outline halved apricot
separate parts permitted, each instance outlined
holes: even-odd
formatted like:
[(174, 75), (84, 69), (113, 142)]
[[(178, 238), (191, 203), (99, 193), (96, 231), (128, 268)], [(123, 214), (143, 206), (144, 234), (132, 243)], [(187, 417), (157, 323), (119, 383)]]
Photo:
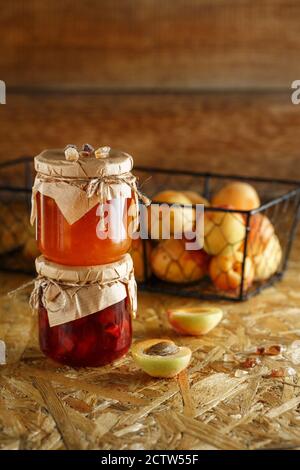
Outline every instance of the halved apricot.
[(181, 308), (175, 309), (168, 311), (168, 319), (171, 325), (177, 332), (182, 334), (198, 336), (207, 334), (210, 331), (220, 322), (223, 316), (223, 313), (221, 309), (217, 307), (196, 307), (186, 308)]

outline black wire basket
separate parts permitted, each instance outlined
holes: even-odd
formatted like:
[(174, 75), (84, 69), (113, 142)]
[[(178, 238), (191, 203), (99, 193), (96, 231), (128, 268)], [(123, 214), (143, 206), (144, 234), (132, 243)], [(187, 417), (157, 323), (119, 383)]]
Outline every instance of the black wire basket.
[[(143, 290), (210, 300), (217, 299), (241, 301), (249, 298), (281, 279), (286, 268), (300, 213), (300, 182), (298, 181), (229, 175), (150, 168), (135, 167), (135, 174), (144, 193), (151, 198), (161, 191), (168, 189), (178, 191), (191, 191), (196, 192), (209, 200), (222, 186), (234, 181), (241, 181), (249, 183), (255, 188), (261, 198), (261, 207), (250, 211), (240, 211), (228, 208), (205, 207), (205, 215), (219, 213), (218, 222), (226, 216), (242, 218), (246, 228), (240, 251), (240, 282), (236, 288), (219, 288), (206, 272), (198, 281), (170, 282), (155, 275), (152, 268), (153, 254), (161, 242), (157, 240), (138, 240), (138, 250), (132, 251), (139, 288)], [(34, 230), (29, 223), (31, 200), (31, 190), (34, 177), (33, 158), (22, 158), (0, 164), (0, 270), (27, 273), (34, 273), (34, 259), (37, 255)], [(246, 261), (249, 256), (252, 223), (258, 215), (266, 217), (271, 223), (279, 243), (281, 254), (280, 261), (270, 276), (255, 281), (247, 286)], [(269, 251), (266, 263), (273, 253)], [(190, 208), (196, 208), (193, 203)]]
[[(196, 282), (169, 282), (164, 278), (159, 278), (153, 272), (153, 252), (161, 242), (154, 240), (144, 240), (133, 257), (139, 269), (135, 271), (140, 288), (148, 291), (211, 300), (228, 300), (243, 301), (257, 294), (263, 289), (281, 279), (286, 269), (300, 214), (300, 182), (296, 181), (266, 178), (262, 177), (246, 177), (238, 175), (227, 175), (153, 168), (140, 168), (135, 168), (135, 174), (138, 178), (144, 192), (151, 198), (158, 193), (167, 189), (182, 192), (186, 191), (199, 193), (205, 198), (210, 200), (212, 195), (224, 186), (234, 181), (239, 181), (251, 184), (260, 196), (261, 204), (259, 208), (247, 211), (240, 211), (228, 208), (205, 207), (204, 211), (206, 216), (218, 213), (218, 222), (228, 214), (234, 217), (242, 217), (245, 224), (245, 235), (241, 245), (240, 278), (239, 286), (233, 288), (221, 288), (215, 285), (210, 276), (206, 275)], [(271, 275), (264, 275), (262, 279), (257, 279), (248, 286), (246, 276), (246, 263), (252, 239), (253, 224), (266, 218), (271, 222), (275, 237), (280, 241), (276, 245), (281, 251), (281, 255), (275, 270), (270, 269), (268, 265), (273, 255), (271, 246), (259, 260), (260, 271)], [(167, 253), (172, 263), (178, 263), (176, 256), (172, 257), (172, 253)], [(258, 237), (256, 247), (260, 250), (260, 241)], [(139, 262), (139, 255), (142, 259), (142, 270)], [(226, 271), (221, 274), (226, 278)]]

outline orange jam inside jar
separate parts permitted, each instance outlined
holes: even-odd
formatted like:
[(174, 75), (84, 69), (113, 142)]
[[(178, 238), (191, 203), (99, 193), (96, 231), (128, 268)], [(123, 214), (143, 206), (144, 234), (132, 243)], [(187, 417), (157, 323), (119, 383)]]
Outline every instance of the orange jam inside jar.
[(96, 158), (95, 152), (82, 156), (82, 151), (77, 161), (68, 161), (63, 150), (44, 151), (35, 158), (35, 167), (37, 174), (33, 189), (34, 209), (36, 221), (36, 229), (39, 250), (49, 260), (59, 264), (78, 266), (98, 265), (114, 262), (130, 250), (131, 244), (131, 228), (134, 224), (137, 206), (135, 177), (131, 173), (133, 162), (132, 157), (125, 153), (114, 150), (110, 149), (102, 158)]
[[(133, 306), (136, 301), (131, 292), (135, 291), (134, 278), (129, 275), (132, 268), (132, 262), (128, 254), (125, 259), (108, 265), (108, 274), (104, 272), (103, 267), (92, 267), (90, 271), (82, 269), (74, 275), (74, 271), (47, 261), (42, 257), (38, 258), (36, 262), (38, 272), (43, 274), (43, 284), (38, 286), (37, 303), (40, 347), (44, 354), (58, 363), (76, 367), (94, 367), (106, 365), (125, 355), (131, 346), (132, 336), (132, 322)], [(68, 286), (69, 280), (77, 278), (84, 279), (91, 278), (92, 282), (84, 285)], [(59, 273), (60, 282), (51, 283), (50, 274), (53, 278)], [(58, 293), (53, 302), (53, 293), (56, 289)], [(116, 271), (121, 276), (117, 279)], [(131, 289), (125, 287), (131, 284)]]

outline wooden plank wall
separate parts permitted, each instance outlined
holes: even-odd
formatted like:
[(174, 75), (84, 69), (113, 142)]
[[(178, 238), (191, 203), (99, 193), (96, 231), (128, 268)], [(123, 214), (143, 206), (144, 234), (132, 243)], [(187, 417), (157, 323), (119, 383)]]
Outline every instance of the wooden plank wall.
[(253, 88), (258, 89), (287, 88), (295, 77), (300, 76), (300, 36), (299, 32), (300, 2), (288, 0), (82, 0), (12, 0), (5, 3), (1, 16), (0, 43), (5, 50), (0, 59), (1, 71), (8, 83), (15, 86), (96, 87), (108, 89), (143, 89), (147, 88), (174, 89), (197, 89), (218, 88), (222, 89)]
[(10, 0), (1, 4), (0, 29), (0, 79), (5, 80), (8, 88), (7, 105), (0, 105), (0, 159), (13, 158), (22, 154), (36, 154), (41, 148), (88, 141), (94, 144), (112, 144), (132, 152), (139, 163), (183, 167), (188, 163), (199, 169), (280, 175), (300, 177), (298, 130), (300, 126), (300, 108), (290, 103), (291, 81), (300, 78), (300, 0), (43, 0)]

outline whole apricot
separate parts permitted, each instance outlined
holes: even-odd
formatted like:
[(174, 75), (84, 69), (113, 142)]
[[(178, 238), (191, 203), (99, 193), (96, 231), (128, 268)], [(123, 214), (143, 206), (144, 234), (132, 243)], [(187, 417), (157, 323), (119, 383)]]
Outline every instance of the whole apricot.
[[(160, 203), (160, 205), (156, 204), (153, 204), (148, 207), (148, 217), (149, 231), (152, 239), (161, 239), (174, 234), (192, 231), (195, 219), (195, 211), (191, 206), (192, 203), (188, 197), (181, 192), (173, 190), (167, 190), (156, 194), (152, 200), (153, 203)], [(182, 207), (178, 205), (190, 206), (190, 207)], [(176, 206), (167, 206), (170, 204)]]
[(282, 251), (278, 237), (274, 234), (273, 234), (262, 253), (252, 257), (253, 261), (255, 270), (255, 280), (265, 280), (271, 277), (278, 269), (280, 265), (282, 258)]
[(250, 216), (250, 228), (248, 238), (247, 251), (248, 255), (256, 256), (262, 253), (265, 249), (267, 244), (274, 234), (274, 227), (266, 215), (258, 213)]
[[(236, 252), (229, 255), (221, 255), (213, 257), (210, 263), (209, 270), (211, 280), (218, 289), (226, 291), (234, 291), (241, 287), (243, 260), (243, 252)], [(250, 257), (247, 257), (245, 261), (244, 274), (244, 290), (247, 290), (252, 284), (254, 277), (254, 266)]]
[(260, 199), (257, 192), (253, 186), (247, 183), (243, 182), (233, 182), (223, 187), (213, 196), (212, 201), (212, 205), (215, 206), (229, 205), (238, 210), (250, 210), (258, 208), (260, 205)]
[(181, 240), (171, 239), (162, 241), (154, 248), (151, 254), (151, 265), (153, 273), (160, 279), (168, 282), (179, 283), (186, 283), (199, 280), (207, 274), (209, 258), (203, 250), (187, 250), (185, 246), (186, 240)]
[(194, 191), (182, 191), (183, 194), (187, 197), (188, 197), (192, 204), (202, 204), (207, 207), (210, 205), (209, 201), (198, 193)]
[[(220, 254), (227, 255), (239, 250), (244, 240), (246, 232), (245, 221), (241, 214), (229, 212), (213, 212), (208, 210), (205, 211), (204, 218), (204, 250), (210, 255), (218, 255)], [(202, 236), (198, 233), (197, 233), (197, 238)], [(200, 237), (199, 244), (201, 239)]]

